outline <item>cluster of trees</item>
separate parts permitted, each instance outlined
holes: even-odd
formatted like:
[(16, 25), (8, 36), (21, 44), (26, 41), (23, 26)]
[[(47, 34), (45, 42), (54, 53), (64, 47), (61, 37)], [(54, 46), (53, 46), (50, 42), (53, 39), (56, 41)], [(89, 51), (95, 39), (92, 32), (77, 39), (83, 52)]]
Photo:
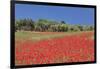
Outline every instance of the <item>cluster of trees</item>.
[(88, 26), (76, 25), (72, 25), (68, 24), (63, 21), (59, 22), (49, 20), (43, 19), (39, 19), (38, 21), (34, 21), (31, 19), (19, 19), (21, 20), (16, 20), (15, 25), (15, 31), (19, 30), (19, 31), (23, 30), (24, 31), (38, 31), (45, 32), (43, 31), (47, 32), (45, 31), (56, 32), (61, 32), (74, 31), (90, 31), (94, 30), (94, 26), (90, 25), (92, 26)]

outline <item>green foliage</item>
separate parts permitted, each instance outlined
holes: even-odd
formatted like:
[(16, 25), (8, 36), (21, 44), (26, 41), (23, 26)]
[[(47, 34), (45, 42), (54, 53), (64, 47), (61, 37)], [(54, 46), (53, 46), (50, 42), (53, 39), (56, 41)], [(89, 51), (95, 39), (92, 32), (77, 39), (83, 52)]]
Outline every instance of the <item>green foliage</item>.
[(40, 19), (36, 21), (34, 21), (31, 19), (19, 19), (21, 20), (16, 20), (15, 23), (15, 31), (19, 30), (19, 31), (23, 30), (24, 31), (36, 31), (47, 32), (45, 31), (52, 32), (62, 32), (75, 31), (73, 32), (78, 31), (89, 31), (94, 30), (94, 26), (89, 26), (75, 25), (70, 25), (65, 23), (67, 22), (63, 21), (59, 22), (43, 19)]
[(31, 19), (22, 19), (20, 20), (16, 20), (15, 25), (15, 30), (25, 30), (30, 31), (34, 30), (34, 21)]

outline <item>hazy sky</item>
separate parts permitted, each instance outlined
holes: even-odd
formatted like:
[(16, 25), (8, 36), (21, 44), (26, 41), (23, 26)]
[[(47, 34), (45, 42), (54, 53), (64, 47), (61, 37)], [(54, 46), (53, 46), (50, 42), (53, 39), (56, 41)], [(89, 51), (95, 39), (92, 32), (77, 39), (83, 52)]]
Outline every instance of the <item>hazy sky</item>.
[(43, 19), (47, 19), (57, 21), (61, 22), (59, 21), (65, 21), (67, 23), (72, 24), (76, 24), (89, 25), (93, 25), (94, 23), (94, 8), (86, 8), (72, 7), (67, 7), (53, 6), (49, 6), (39, 5), (35, 5), (21, 4), (16, 4), (15, 7), (15, 17), (16, 19), (31, 18), (34, 20)]

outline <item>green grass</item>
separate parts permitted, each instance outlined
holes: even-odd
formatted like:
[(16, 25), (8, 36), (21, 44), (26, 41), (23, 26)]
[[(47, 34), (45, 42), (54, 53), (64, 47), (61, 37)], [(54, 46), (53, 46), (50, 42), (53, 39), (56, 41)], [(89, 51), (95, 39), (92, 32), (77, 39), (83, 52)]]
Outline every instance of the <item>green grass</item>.
[(16, 39), (29, 40), (35, 40), (33, 41), (37, 40), (48, 39), (52, 38), (61, 37), (66, 35), (66, 33), (54, 34), (41, 34), (41, 32), (27, 32), (23, 31), (25, 32), (16, 32), (15, 35)]
[(38, 32), (24, 31), (19, 31), (15, 33), (15, 39), (17, 40), (21, 39), (19, 40), (33, 40), (34, 41), (46, 39), (58, 38), (63, 37), (67, 35), (69, 36), (70, 35), (75, 35), (83, 32), (67, 32), (55, 33), (55, 31), (53, 35), (53, 33), (51, 34), (41, 34), (44, 32), (40, 33), (42, 32)]

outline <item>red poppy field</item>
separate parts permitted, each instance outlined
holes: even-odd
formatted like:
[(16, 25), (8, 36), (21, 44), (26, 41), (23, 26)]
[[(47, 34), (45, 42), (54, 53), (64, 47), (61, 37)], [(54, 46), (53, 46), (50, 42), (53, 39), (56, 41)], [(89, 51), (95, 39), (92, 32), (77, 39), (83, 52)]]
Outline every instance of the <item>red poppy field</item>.
[(93, 31), (83, 32), (27, 32), (24, 31), (20, 32), (16, 32), (15, 35), (15, 64), (18, 65), (28, 65), (41, 64), (45, 64), (60, 63), (64, 63), (77, 62), (94, 61), (94, 33)]

